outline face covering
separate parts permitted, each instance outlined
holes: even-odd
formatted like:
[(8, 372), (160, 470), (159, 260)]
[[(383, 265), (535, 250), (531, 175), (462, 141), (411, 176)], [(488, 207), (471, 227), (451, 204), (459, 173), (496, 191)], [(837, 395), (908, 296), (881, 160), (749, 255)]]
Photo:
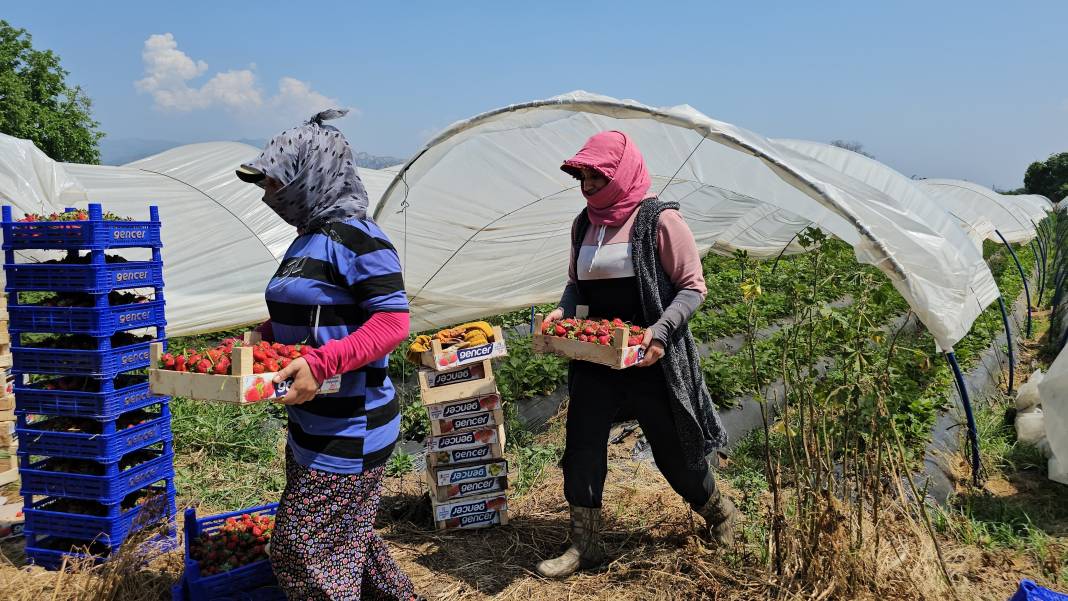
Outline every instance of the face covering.
[(651, 182), (640, 153), (628, 135), (618, 131), (605, 131), (592, 136), (575, 156), (563, 163), (561, 170), (580, 178), (582, 168), (594, 169), (604, 175), (610, 181), (602, 189), (591, 195), (583, 193), (587, 200), (589, 218), (593, 225), (615, 227), (622, 225), (647, 195)]

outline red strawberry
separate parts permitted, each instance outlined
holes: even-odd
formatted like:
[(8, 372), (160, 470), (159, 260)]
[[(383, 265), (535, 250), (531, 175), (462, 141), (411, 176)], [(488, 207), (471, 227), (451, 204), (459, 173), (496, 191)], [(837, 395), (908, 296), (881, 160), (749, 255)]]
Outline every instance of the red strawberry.
[(566, 336), (567, 332), (567, 331), (563, 325), (557, 325), (554, 330), (557, 337), (562, 337)]
[(211, 362), (206, 359), (202, 359), (196, 363), (196, 370), (198, 373), (207, 374), (212, 368)]
[(632, 325), (630, 328), (630, 333), (633, 334), (639, 334), (641, 333), (641, 329), (640, 327), (636, 325)]
[(548, 322), (543, 324), (542, 329), (542, 333), (544, 334), (548, 334), (552, 333), (553, 328), (553, 324), (550, 322)]
[(266, 359), (266, 355), (263, 350), (257, 348), (253, 350), (253, 357), (254, 361), (259, 362), (264, 362)]
[(587, 342), (588, 340), (588, 336), (585, 334), (581, 334), (578, 336), (578, 340), (582, 342)]
[(607, 335), (603, 335), (598, 337), (598, 340), (600, 344), (605, 345), (610, 345), (611, 343), (611, 337)]
[(258, 362), (253, 364), (253, 370), (252, 370), (254, 374), (259, 374), (264, 373), (265, 369), (263, 364)]

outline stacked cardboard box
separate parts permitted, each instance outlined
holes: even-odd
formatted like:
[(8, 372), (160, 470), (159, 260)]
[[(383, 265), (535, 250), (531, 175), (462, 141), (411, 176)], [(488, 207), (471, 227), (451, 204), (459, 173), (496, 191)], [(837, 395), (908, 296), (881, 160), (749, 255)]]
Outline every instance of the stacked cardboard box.
[(9, 371), (12, 363), (6, 293), (0, 293), (0, 381), (2, 388), (0, 392), (0, 486), (14, 482), (17, 478), (17, 440), (14, 434), (15, 424), (13, 386), (13, 381)]
[(421, 396), (430, 418), (431, 434), (427, 441), (426, 475), (435, 523), (438, 529), (475, 528), (507, 523), (508, 464), (504, 458), (505, 432), (503, 408), (489, 359), (446, 371), (423, 369), (419, 372)]

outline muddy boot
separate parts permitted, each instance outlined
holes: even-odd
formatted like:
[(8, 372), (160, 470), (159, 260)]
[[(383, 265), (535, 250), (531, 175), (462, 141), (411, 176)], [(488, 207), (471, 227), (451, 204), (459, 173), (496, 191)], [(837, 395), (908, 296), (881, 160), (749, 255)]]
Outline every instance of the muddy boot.
[(719, 490), (716, 490), (705, 505), (696, 512), (705, 519), (712, 538), (719, 544), (725, 546), (733, 544), (735, 537), (735, 527), (740, 522), (741, 514), (729, 497), (722, 495)]
[(537, 566), (537, 572), (544, 577), (553, 578), (566, 578), (578, 570), (599, 566), (604, 560), (605, 555), (601, 541), (602, 517), (600, 508), (590, 508), (571, 506), (571, 545), (561, 556), (540, 562)]

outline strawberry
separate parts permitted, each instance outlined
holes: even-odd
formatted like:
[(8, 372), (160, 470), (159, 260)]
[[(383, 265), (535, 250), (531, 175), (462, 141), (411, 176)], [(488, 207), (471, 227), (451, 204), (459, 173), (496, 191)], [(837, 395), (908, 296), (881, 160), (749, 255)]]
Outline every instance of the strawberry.
[(611, 343), (611, 337), (607, 335), (603, 335), (598, 337), (598, 342), (602, 345), (610, 345)]
[(265, 369), (264, 365), (261, 363), (256, 362), (253, 366), (253, 370), (252, 370), (254, 374), (259, 374), (264, 373)]
[(640, 327), (636, 325), (632, 325), (630, 328), (630, 333), (634, 335), (640, 334), (641, 333), (641, 329)]
[(562, 325), (557, 325), (555, 328), (555, 335), (559, 337), (563, 337), (566, 336), (567, 332), (566, 328)]
[(206, 359), (202, 359), (196, 363), (196, 370), (198, 373), (207, 374), (212, 368), (211, 362)]
[(578, 336), (578, 340), (582, 342), (587, 342), (588, 340), (588, 336), (585, 334), (581, 334)]
[(254, 386), (250, 386), (245, 392), (244, 397), (245, 401), (250, 402), (257, 402), (261, 400), (259, 394), (259, 390)]

